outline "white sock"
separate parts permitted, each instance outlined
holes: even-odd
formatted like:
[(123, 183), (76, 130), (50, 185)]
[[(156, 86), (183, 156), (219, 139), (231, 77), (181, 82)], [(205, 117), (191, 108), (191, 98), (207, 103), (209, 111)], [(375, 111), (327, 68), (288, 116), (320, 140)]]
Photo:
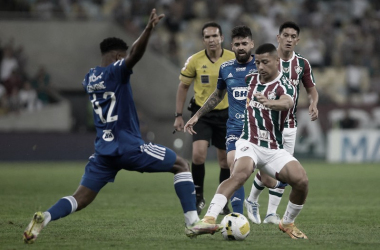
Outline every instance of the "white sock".
[(303, 205), (299, 205), (293, 204), (293, 203), (289, 201), (287, 207), (287, 208), (283, 217), (283, 223), (286, 224), (293, 223), (303, 207)]
[(51, 214), (47, 211), (46, 211), (42, 214), (44, 214), (44, 223), (43, 221), (44, 224), (44, 228), (51, 220)]
[(276, 214), (276, 212), (282, 198), (283, 192), (284, 194), (285, 189), (277, 188), (273, 189), (269, 189), (269, 199), (268, 204), (267, 215), (270, 214)]
[(185, 218), (185, 222), (186, 226), (189, 226), (200, 220), (199, 218), (196, 210), (192, 211), (189, 211), (184, 214)]
[(254, 181), (252, 185), (250, 193), (248, 198), (247, 199), (252, 202), (258, 202), (259, 195), (260, 195), (262, 191), (265, 187), (263, 183), (255, 176)]
[(227, 197), (221, 194), (215, 194), (210, 204), (207, 213), (206, 212), (205, 216), (210, 216), (215, 218), (216, 220), (217, 218), (217, 217), (227, 203)]

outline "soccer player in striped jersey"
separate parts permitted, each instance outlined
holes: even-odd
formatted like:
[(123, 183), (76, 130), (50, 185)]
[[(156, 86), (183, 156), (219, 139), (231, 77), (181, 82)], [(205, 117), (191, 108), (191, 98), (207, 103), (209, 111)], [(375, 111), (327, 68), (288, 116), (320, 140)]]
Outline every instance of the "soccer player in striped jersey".
[[(287, 233), (293, 239), (307, 239), (306, 235), (299, 230), (294, 224), (295, 219), (300, 212), (306, 199), (308, 191), (308, 179), (305, 171), (301, 164), (288, 152), (283, 148), (283, 130), (285, 122), (294, 103), (296, 95), (296, 90), (283, 73), (278, 71), (279, 58), (276, 48), (273, 44), (263, 44), (255, 50), (255, 62), (258, 72), (247, 76), (248, 92), (243, 129), (243, 132), (236, 144), (235, 161), (230, 178), (220, 184), (202, 221), (214, 224), (220, 211), (226, 203), (228, 198), (247, 181), (256, 168), (283, 182), (287, 183), (292, 187), (286, 212), (279, 225), (280, 230)], [(186, 130), (195, 133), (190, 125)]]
[[(312, 122), (318, 118), (318, 111), (317, 107), (318, 99), (318, 93), (315, 86), (315, 82), (310, 64), (307, 59), (294, 51), (295, 46), (298, 44), (299, 40), (300, 29), (296, 23), (292, 22), (286, 22), (281, 25), (277, 36), (278, 46), (277, 50), (280, 58), (279, 69), (285, 76), (289, 78), (291, 83), (296, 89), (295, 103), (285, 123), (283, 133), (284, 145), (284, 149), (293, 155), (295, 146), (297, 127), (297, 121), (296, 117), (297, 105), (301, 81), (310, 99), (309, 112)], [(277, 209), (281, 200), (285, 187), (270, 188), (274, 181), (268, 175), (259, 171), (255, 177), (249, 197), (244, 201), (248, 211), (248, 216), (251, 221), (257, 224), (261, 223), (258, 200), (260, 194), (265, 187), (269, 187), (269, 199), (267, 211), (263, 223), (268, 223), (279, 224), (281, 218), (277, 213)]]
[(174, 151), (163, 146), (144, 142), (140, 133), (138, 116), (133, 99), (130, 80), (133, 66), (140, 60), (144, 53), (152, 31), (155, 26), (164, 16), (155, 14), (157, 10), (153, 9), (146, 27), (127, 54), (128, 46), (123, 40), (113, 37), (103, 40), (100, 45), (102, 57), (101, 65), (91, 69), (84, 79), (82, 84), (87, 93), (92, 104), (94, 120), (97, 134), (95, 142), (95, 154), (91, 156), (85, 168), (85, 172), (78, 188), (73, 195), (64, 197), (45, 212), (36, 212), (24, 233), (23, 237), (25, 243), (33, 243), (42, 229), (51, 221), (57, 220), (79, 210), (83, 209), (95, 199), (99, 191), (109, 182), (113, 182), (117, 173), (122, 169), (141, 172), (170, 172), (174, 174), (174, 187), (183, 209), (185, 220), (185, 232), (187, 236), (194, 237), (200, 234), (213, 233), (219, 230), (219, 224), (210, 225), (200, 221), (196, 210), (195, 189), (188, 163), (182, 158), (176, 155)]

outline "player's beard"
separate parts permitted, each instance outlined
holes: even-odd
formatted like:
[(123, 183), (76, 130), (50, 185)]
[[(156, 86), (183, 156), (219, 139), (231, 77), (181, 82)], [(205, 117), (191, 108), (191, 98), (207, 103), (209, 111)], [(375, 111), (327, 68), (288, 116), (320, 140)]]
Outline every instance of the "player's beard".
[(248, 62), (249, 59), (251, 55), (247, 53), (244, 54), (244, 55), (236, 53), (235, 55), (238, 62), (240, 63), (244, 63)]

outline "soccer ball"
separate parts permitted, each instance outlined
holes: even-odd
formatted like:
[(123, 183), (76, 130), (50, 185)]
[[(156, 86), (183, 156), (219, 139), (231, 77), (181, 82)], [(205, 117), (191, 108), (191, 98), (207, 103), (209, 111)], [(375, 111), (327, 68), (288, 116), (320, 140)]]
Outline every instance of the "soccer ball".
[(250, 231), (250, 226), (249, 222), (246, 217), (242, 214), (234, 212), (225, 216), (221, 222), (222, 228), (221, 232), (224, 239), (229, 240), (239, 240), (239, 241), (243, 240), (249, 235)]

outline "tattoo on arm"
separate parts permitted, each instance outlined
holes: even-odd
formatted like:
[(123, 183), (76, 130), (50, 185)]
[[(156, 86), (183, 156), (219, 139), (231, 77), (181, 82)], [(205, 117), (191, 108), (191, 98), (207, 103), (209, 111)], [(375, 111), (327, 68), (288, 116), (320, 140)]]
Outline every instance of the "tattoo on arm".
[(216, 89), (210, 96), (201, 108), (197, 111), (199, 117), (200, 117), (209, 112), (213, 110), (222, 100), (226, 92), (218, 89)]

